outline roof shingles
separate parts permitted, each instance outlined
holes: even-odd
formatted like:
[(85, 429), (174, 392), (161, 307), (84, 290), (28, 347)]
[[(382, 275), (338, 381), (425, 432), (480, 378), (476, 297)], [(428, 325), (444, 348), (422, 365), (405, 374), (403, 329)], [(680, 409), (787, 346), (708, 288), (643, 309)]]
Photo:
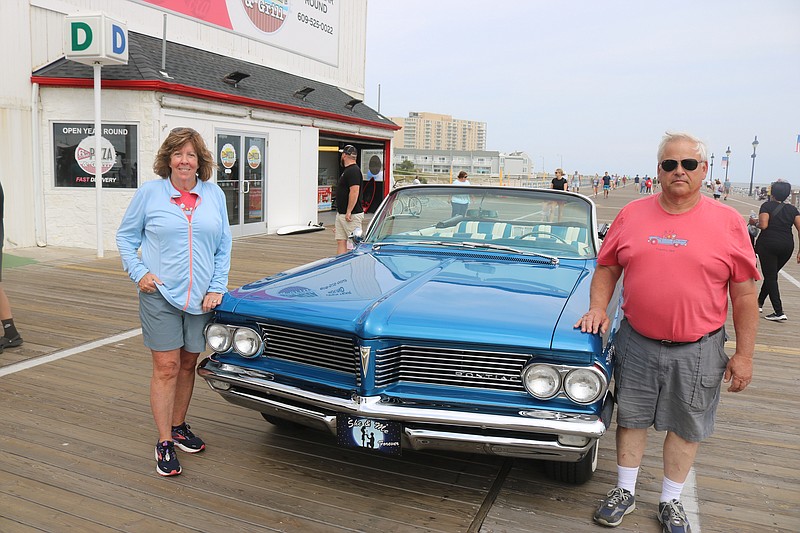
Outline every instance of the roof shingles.
[[(352, 109), (345, 106), (353, 97), (333, 85), (322, 83), (267, 67), (168, 41), (166, 49), (166, 77), (161, 74), (162, 43), (160, 39), (129, 31), (129, 59), (127, 65), (111, 65), (103, 67), (103, 80), (130, 81), (132, 86), (137, 82), (160, 82), (168, 93), (170, 84), (199, 90), (196, 97), (213, 99), (215, 93), (222, 99), (246, 99), (250, 102), (263, 102), (265, 108), (273, 103), (309, 111), (338, 116), (348, 122), (365, 122), (377, 127), (395, 130), (400, 127), (365, 104), (358, 104)], [(92, 79), (93, 74), (90, 66), (61, 58), (33, 73), (34, 82), (38, 79)], [(251, 75), (235, 86), (223, 81), (224, 76), (236, 71)], [(295, 97), (294, 93), (304, 87), (315, 89), (304, 99)], [(124, 83), (113, 85), (118, 88), (124, 88)]]

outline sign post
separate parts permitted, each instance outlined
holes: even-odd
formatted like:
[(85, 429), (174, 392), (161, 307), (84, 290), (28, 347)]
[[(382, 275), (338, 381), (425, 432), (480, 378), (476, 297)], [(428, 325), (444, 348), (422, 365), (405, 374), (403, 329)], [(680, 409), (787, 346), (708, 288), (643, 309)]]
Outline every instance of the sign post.
[(104, 255), (102, 219), (102, 180), (104, 161), (102, 146), (101, 100), (101, 65), (128, 64), (128, 43), (127, 26), (123, 23), (110, 18), (102, 13), (86, 13), (65, 16), (65, 39), (64, 46), (66, 59), (92, 66), (94, 79), (94, 130), (95, 144), (93, 155), (96, 196), (97, 257), (101, 259)]

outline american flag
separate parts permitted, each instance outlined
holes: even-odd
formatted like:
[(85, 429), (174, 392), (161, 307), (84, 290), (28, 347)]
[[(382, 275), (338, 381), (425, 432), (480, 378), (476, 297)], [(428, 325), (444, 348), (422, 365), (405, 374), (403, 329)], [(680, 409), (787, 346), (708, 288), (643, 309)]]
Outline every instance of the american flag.
[(797, 135), (795, 152), (800, 152), (800, 134), (798, 135)]
[(728, 162), (728, 158), (727, 156), (723, 156), (722, 159), (722, 169), (727, 168)]

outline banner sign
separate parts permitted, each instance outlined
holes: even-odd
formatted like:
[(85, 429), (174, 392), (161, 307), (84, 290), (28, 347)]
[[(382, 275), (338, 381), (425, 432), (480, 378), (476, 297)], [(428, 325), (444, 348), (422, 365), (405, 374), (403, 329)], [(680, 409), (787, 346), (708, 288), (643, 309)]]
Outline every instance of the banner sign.
[(203, 23), (223, 28), (264, 43), (320, 61), (333, 66), (338, 66), (340, 20), (339, 15), (339, 0), (211, 0), (197, 1), (175, 0), (133, 0), (138, 3), (149, 5), (157, 9), (185, 16)]
[[(94, 187), (96, 162), (95, 153), (94, 124), (89, 123), (53, 123), (53, 131), (55, 187)], [(103, 176), (102, 188), (137, 188), (138, 180), (138, 145), (137, 126), (126, 124), (103, 124), (101, 144), (101, 169)]]

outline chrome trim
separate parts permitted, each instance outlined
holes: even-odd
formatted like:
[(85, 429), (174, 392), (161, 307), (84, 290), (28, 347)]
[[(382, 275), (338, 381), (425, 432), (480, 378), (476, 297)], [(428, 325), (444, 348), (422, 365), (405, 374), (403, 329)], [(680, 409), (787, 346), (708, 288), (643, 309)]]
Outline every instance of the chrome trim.
[[(606, 431), (606, 426), (598, 416), (581, 414), (575, 415), (553, 411), (535, 410), (520, 411), (514, 415), (499, 415), (394, 404), (385, 402), (380, 396), (339, 398), (252, 376), (247, 369), (206, 359), (198, 368), (198, 375), (207, 381), (216, 380), (231, 383), (232, 389), (225, 391), (211, 388), (229, 402), (258, 411), (274, 414), (305, 425), (326, 429), (332, 434), (336, 433), (336, 413), (400, 421), (407, 425), (422, 424), (433, 424), (453, 427), (453, 432), (405, 427), (405, 437), (409, 446), (414, 449), (481, 450), (480, 453), (570, 461), (578, 461)], [(564, 434), (582, 436), (591, 440), (587, 446), (579, 447), (564, 446), (554, 441), (545, 441), (537, 436), (541, 433), (555, 435)], [(472, 432), (481, 429), (503, 430), (531, 434), (531, 438), (486, 436)]]

